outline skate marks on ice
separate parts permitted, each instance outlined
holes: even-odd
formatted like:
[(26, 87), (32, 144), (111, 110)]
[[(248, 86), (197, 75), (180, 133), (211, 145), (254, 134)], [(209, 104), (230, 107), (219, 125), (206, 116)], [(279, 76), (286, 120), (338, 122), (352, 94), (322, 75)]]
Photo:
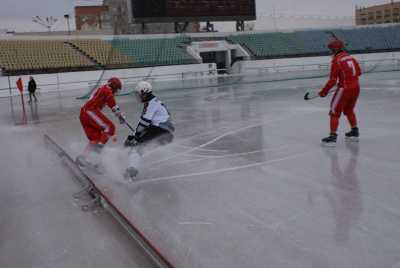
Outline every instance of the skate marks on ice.
[[(283, 157), (255, 163), (245, 165), (241, 165), (230, 167), (194, 173), (189, 173), (177, 175), (169, 176), (162, 177), (150, 178), (143, 180), (137, 181), (137, 184), (144, 183), (150, 183), (171, 180), (175, 180), (184, 178), (205, 176), (206, 175), (214, 175), (220, 173), (230, 172), (235, 171), (257, 167), (271, 164), (287, 160), (305, 156), (305, 155), (315, 153), (312, 151), (307, 151), (301, 150), (301, 152), (288, 155), (288, 156)], [(209, 179), (213, 179), (210, 176)]]
[[(150, 163), (152, 165), (160, 165), (160, 164), (177, 158), (178, 157), (183, 156), (189, 154), (198, 150), (209, 149), (205, 148), (225, 138), (247, 130), (254, 128), (265, 126), (276, 123), (284, 121), (296, 116), (300, 114), (293, 112), (288, 115), (268, 120), (255, 120), (256, 122), (252, 124), (236, 128), (231, 129), (197, 146), (184, 151), (172, 155), (166, 158)], [(300, 116), (304, 116), (304, 113), (300, 115)], [(192, 139), (196, 137), (191, 137)]]
[[(227, 148), (213, 148), (212, 145), (222, 142), (227, 138), (235, 137), (239, 133), (243, 133), (251, 130), (291, 119), (297, 115), (304, 116), (305, 112), (298, 114), (294, 112), (287, 115), (267, 120), (253, 120), (244, 126), (242, 121), (239, 127), (234, 126), (221, 133), (221, 130), (207, 131), (181, 139), (177, 139), (172, 143), (165, 146), (161, 146), (150, 143), (143, 147), (140, 154), (135, 153), (134, 149), (128, 148), (107, 146), (100, 155), (95, 156), (94, 162), (98, 163), (105, 172), (101, 175), (109, 177), (112, 180), (118, 182), (126, 182), (124, 175), (125, 171), (132, 159), (136, 157), (136, 163), (139, 174), (134, 180), (152, 181), (158, 178), (182, 178), (186, 173), (189, 177), (195, 176), (211, 174), (247, 168), (260, 165), (289, 157), (291, 153), (296, 156), (296, 146), (279, 145), (263, 148), (263, 146), (248, 150), (233, 152)], [(84, 145), (81, 143), (71, 143), (71, 149), (76, 155)], [(186, 144), (196, 141), (196, 139), (203, 142), (195, 147)], [(187, 164), (194, 164), (194, 167), (179, 168), (177, 167)], [(267, 160), (262, 160), (266, 153), (273, 155)], [(256, 158), (261, 160), (249, 160), (249, 158)], [(305, 148), (298, 149), (303, 153)], [(165, 175), (160, 177), (160, 172)]]

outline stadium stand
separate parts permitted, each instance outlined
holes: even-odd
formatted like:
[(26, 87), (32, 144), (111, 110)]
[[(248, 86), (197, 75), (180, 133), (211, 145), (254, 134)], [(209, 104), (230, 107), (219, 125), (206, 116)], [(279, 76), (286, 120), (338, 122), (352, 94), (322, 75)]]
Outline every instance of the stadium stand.
[(229, 36), (227, 39), (232, 42), (240, 44), (248, 49), (252, 53), (255, 58), (273, 58), (290, 57), (303, 56), (328, 53), (325, 43), (329, 36), (322, 31), (308, 31), (306, 32), (291, 32), (283, 33), (279, 32), (273, 33), (266, 33), (243, 35)]
[(177, 38), (151, 39), (117, 39), (109, 41), (113, 47), (118, 48), (121, 52), (129, 57), (135, 67), (149, 66), (166, 65), (191, 64), (197, 62), (191, 56), (186, 53), (183, 49), (179, 48), (182, 44), (189, 41), (189, 39), (184, 37), (179, 37)]
[(35, 73), (56, 70), (70, 70), (75, 68), (80, 70), (93, 68), (95, 65), (92, 61), (82, 54), (69, 47), (69, 45), (60, 40), (0, 40), (0, 67), (7, 73)]
[(0, 66), (4, 73), (13, 74), (32, 73), (58, 71), (66, 71), (81, 70), (82, 68), (97, 69), (101, 67), (116, 68), (137, 67), (163, 65), (190, 64), (197, 62), (180, 47), (183, 42), (188, 42), (189, 38), (165, 38), (163, 39), (142, 39), (138, 40), (122, 39), (107, 40), (97, 39), (57, 40), (0, 40)]
[(393, 49), (400, 48), (400, 31), (399, 29), (400, 27), (386, 27), (381, 29), (383, 34), (388, 42), (389, 47)]
[(381, 27), (366, 27), (350, 29), (311, 30), (292, 32), (283, 32), (261, 33), (238, 35), (231, 35), (227, 37), (227, 40), (241, 45), (248, 49), (256, 59), (261, 59), (304, 56), (313, 56), (328, 55), (329, 53), (326, 47), (326, 41), (332, 38), (332, 33), (345, 41), (347, 50), (353, 53), (361, 53), (400, 50), (400, 26), (394, 25)]
[(77, 49), (82, 53), (86, 55), (101, 66), (116, 66), (120, 67), (124, 66), (128, 66), (133, 62), (125, 55), (121, 54), (119, 50), (113, 47), (112, 44), (106, 41), (98, 39), (91, 39), (87, 40), (83, 39), (73, 40), (67, 42)]
[[(213, 40), (213, 36), (185, 37), (133, 39), (119, 38), (108, 40), (106, 38), (90, 39), (48, 40), (0, 40), (0, 67), (5, 74), (15, 74), (99, 69), (100, 68), (120, 68), (188, 64), (196, 63), (196, 59), (189, 55), (182, 47), (193, 41)], [(347, 29), (308, 30), (289, 32), (279, 32), (240, 34), (234, 34), (218, 37), (241, 45), (249, 51), (253, 59), (268, 59), (290, 57), (319, 56), (330, 55), (326, 47), (326, 43), (334, 34), (346, 42), (348, 51), (352, 53), (360, 53), (394, 51), (400, 50), (400, 25), (387, 25), (385, 26), (372, 26)]]

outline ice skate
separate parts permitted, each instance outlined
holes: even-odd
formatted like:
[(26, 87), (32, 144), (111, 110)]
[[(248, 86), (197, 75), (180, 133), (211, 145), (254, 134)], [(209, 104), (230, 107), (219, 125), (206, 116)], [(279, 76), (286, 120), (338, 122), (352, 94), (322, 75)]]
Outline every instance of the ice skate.
[(358, 127), (356, 127), (352, 128), (350, 132), (345, 133), (345, 141), (350, 142), (358, 142), (359, 140), (359, 131)]
[(332, 133), (327, 137), (323, 138), (321, 141), (321, 145), (323, 146), (330, 147), (334, 147), (336, 146), (337, 134), (333, 133)]
[(138, 170), (137, 169), (133, 167), (128, 167), (130, 168), (127, 168), (124, 174), (124, 178), (127, 180), (134, 180), (138, 174)]

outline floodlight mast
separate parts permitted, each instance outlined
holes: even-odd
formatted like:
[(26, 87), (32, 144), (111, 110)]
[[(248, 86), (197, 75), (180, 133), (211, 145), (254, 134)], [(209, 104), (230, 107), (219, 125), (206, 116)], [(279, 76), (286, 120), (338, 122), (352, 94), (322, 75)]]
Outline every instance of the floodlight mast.
[(70, 15), (69, 14), (65, 14), (64, 17), (66, 19), (67, 23), (68, 35), (71, 35), (70, 22)]
[(51, 16), (49, 17), (43, 18), (39, 16), (36, 16), (32, 18), (32, 22), (36, 23), (42, 26), (47, 28), (48, 32), (51, 32), (51, 29), (58, 20), (58, 19)]

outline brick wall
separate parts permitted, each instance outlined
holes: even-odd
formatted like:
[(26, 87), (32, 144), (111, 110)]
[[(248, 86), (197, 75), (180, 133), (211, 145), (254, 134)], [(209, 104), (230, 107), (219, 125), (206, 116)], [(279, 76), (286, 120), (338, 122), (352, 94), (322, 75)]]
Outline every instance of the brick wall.
[(76, 6), (75, 9), (75, 18), (76, 26), (77, 30), (88, 30), (84, 28), (90, 28), (93, 30), (99, 29), (97, 30), (103, 29), (102, 24), (102, 18), (104, 14), (108, 12), (108, 7), (106, 6)]

